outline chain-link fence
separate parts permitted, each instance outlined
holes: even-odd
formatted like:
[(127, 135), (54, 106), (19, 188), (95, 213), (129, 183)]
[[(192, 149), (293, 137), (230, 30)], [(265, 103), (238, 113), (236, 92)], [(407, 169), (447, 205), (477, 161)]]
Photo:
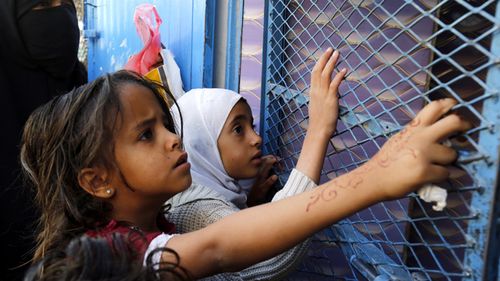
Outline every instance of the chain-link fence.
[(357, 280), (365, 278), (383, 280), (479, 280), (493, 278), (498, 270), (498, 246), (495, 237), (499, 205), (496, 199), (500, 126), (499, 102), (500, 74), (498, 63), (500, 59), (500, 13), (496, 10), (498, 0), (441, 1), (437, 0), (369, 0), (333, 1), (271, 0), (266, 7), (265, 76), (263, 117), (265, 151), (282, 157), (286, 169), (280, 176), (282, 183), (296, 163), (307, 126), (307, 96), (311, 71), (317, 58), (330, 46), (342, 52), (338, 69), (346, 68), (350, 70), (340, 89), (341, 116), (336, 132), (330, 142), (322, 174), (322, 182), (334, 178), (359, 166), (372, 157), (387, 139), (413, 118), (423, 105), (434, 99), (451, 97), (459, 102), (454, 110), (475, 126), (464, 135), (452, 138), (451, 143), (460, 153), (459, 162), (451, 170), (451, 179), (442, 185), (448, 190), (447, 208), (439, 212), (413, 194), (401, 200), (381, 203), (360, 212), (317, 234), (306, 259), (290, 280)]

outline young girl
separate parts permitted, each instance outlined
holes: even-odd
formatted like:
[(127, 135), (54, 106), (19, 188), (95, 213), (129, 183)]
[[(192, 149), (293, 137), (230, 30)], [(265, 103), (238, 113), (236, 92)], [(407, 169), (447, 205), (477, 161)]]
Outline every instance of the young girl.
[[(185, 191), (175, 196), (168, 202), (172, 207), (168, 214), (168, 219), (175, 224), (178, 232), (185, 233), (200, 229), (242, 209), (247, 206), (247, 192), (238, 181), (257, 177), (261, 169), (266, 170), (266, 165), (274, 163), (273, 159), (263, 157), (260, 149), (262, 140), (254, 131), (253, 120), (249, 105), (240, 95), (232, 91), (223, 89), (196, 89), (188, 92), (177, 100), (181, 113), (174, 111), (177, 124), (183, 123), (183, 144), (190, 157), (191, 171), (194, 184)], [(320, 173), (328, 142), (335, 129), (338, 115), (338, 103), (337, 94), (339, 85), (345, 73), (344, 69), (331, 80), (331, 75), (339, 56), (339, 52), (326, 52), (316, 65), (311, 77), (311, 85), (309, 111), (309, 126), (301, 153), (298, 160), (297, 169), (292, 170), (291, 174), (283, 189), (273, 197), (274, 201), (314, 188), (319, 180)], [(254, 280), (265, 280), (280, 279), (293, 268), (307, 249), (307, 243), (302, 243), (284, 253), (234, 274), (214, 277), (211, 279)], [(263, 178), (264, 185), (272, 182), (272, 178)]]
[[(30, 117), (24, 130), (21, 157), (22, 165), (37, 189), (36, 199), (42, 209), (41, 228), (34, 260), (42, 259), (49, 251), (66, 246), (71, 238), (85, 233), (108, 236), (113, 233), (125, 233), (134, 228), (145, 233), (148, 243), (133, 243), (146, 256), (156, 248), (167, 246), (179, 255), (181, 268), (187, 270), (193, 279), (221, 272), (236, 271), (288, 249), (319, 230), (359, 210), (381, 201), (398, 198), (426, 183), (444, 180), (449, 175), (444, 165), (451, 163), (456, 157), (455, 151), (439, 143), (448, 136), (468, 128), (468, 124), (453, 114), (441, 119), (456, 103), (449, 99), (434, 102), (424, 108), (405, 129), (391, 138), (371, 160), (351, 172), (328, 182), (313, 190), (278, 201), (243, 210), (197, 231), (180, 235), (167, 234), (171, 229), (162, 216), (162, 206), (166, 200), (189, 187), (191, 179), (187, 153), (183, 151), (180, 138), (176, 134), (170, 113), (156, 86), (136, 75), (126, 72), (118, 72), (100, 78), (65, 95), (58, 97), (35, 111)], [(153, 256), (159, 262), (175, 262), (175, 257), (168, 253)]]

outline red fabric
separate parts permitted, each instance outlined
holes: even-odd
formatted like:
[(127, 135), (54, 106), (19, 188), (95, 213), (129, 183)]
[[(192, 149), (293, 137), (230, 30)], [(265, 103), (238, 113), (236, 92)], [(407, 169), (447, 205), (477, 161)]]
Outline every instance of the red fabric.
[(164, 215), (160, 214), (157, 218), (157, 225), (160, 231), (150, 232), (142, 231), (136, 227), (132, 226), (124, 222), (120, 222), (115, 220), (111, 220), (106, 226), (93, 230), (88, 230), (85, 234), (91, 237), (103, 237), (107, 239), (110, 245), (113, 245), (113, 234), (116, 233), (120, 234), (127, 238), (137, 252), (143, 257), (148, 246), (152, 240), (162, 233), (171, 234), (175, 233), (175, 225), (167, 221)]

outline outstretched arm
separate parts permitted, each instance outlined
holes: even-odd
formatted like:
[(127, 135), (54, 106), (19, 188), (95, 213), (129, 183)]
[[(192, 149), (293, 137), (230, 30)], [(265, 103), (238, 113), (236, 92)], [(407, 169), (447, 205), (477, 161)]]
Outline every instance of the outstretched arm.
[[(198, 231), (173, 237), (167, 245), (179, 254), (181, 266), (188, 270), (194, 279), (219, 272), (236, 270), (270, 257), (289, 248), (325, 227), (375, 203), (385, 200), (398, 198), (414, 190), (425, 183), (441, 181), (448, 177), (448, 171), (444, 166), (455, 160), (457, 155), (454, 150), (439, 143), (454, 133), (466, 130), (470, 126), (456, 115), (452, 115), (439, 119), (455, 105), (454, 100), (447, 99), (434, 102), (424, 108), (404, 130), (392, 137), (372, 159), (358, 168), (324, 184), (314, 190), (282, 200), (241, 211), (207, 227)], [(164, 255), (162, 259), (170, 259), (168, 255)]]
[(347, 70), (343, 69), (332, 78), (332, 74), (339, 57), (339, 52), (329, 48), (320, 58), (313, 69), (311, 76), (310, 100), (308, 109), (309, 113), (309, 123), (308, 127), (296, 168), (315, 182), (318, 183), (328, 143), (336, 128), (339, 108), (338, 97), (338, 88), (345, 75)]
[[(339, 108), (338, 101), (338, 89), (340, 84), (346, 73), (346, 69), (339, 71), (332, 80), (333, 71), (339, 57), (339, 52), (329, 48), (319, 59), (312, 70), (311, 77), (310, 97), (308, 109), (309, 113), (309, 123), (297, 164), (295, 169), (317, 184), (319, 181), (321, 171), (328, 143), (336, 128)], [(261, 172), (257, 178), (249, 195), (248, 206), (254, 206), (262, 201), (270, 188), (278, 178), (274, 175), (269, 175), (269, 171), (277, 161), (276, 157), (268, 155), (263, 157), (264, 163)], [(280, 200), (291, 195), (306, 191), (307, 189), (305, 185), (292, 190), (286, 189), (290, 185), (286, 186), (274, 196), (273, 201)]]

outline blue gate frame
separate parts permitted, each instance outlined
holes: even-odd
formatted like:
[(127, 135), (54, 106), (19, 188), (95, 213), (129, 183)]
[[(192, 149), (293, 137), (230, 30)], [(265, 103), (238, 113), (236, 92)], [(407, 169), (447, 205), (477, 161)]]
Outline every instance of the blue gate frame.
[(460, 156), (448, 182), (443, 185), (449, 190), (448, 207), (442, 212), (432, 211), (431, 205), (422, 201), (413, 193), (400, 200), (377, 204), (317, 234), (307, 258), (290, 280), (438, 280), (494, 280), (498, 279), (500, 243), (499, 225), (500, 211), (498, 183), (500, 140), (500, 68), (500, 9), (498, 0), (471, 1), (403, 0), (318, 0), (271, 0), (266, 2), (261, 129), (265, 152), (282, 157), (285, 169), (280, 175), (280, 182), (284, 182), (295, 164), (307, 126), (307, 111), (309, 75), (318, 56), (329, 46), (341, 50), (341, 62), (337, 68), (347, 67), (349, 72), (341, 87), (340, 121), (330, 143), (322, 174), (322, 182), (358, 167), (374, 155), (388, 137), (401, 129), (430, 100), (451, 96), (459, 102), (454, 109), (471, 122), (475, 127), (462, 136), (452, 138), (452, 145), (458, 149)]
[[(215, 1), (203, 0), (184, 1), (180, 0), (130, 0), (126, 1), (118, 0), (85, 0), (84, 27), (84, 36), (88, 41), (88, 59), (89, 81), (105, 73), (121, 69), (131, 55), (138, 52), (142, 49), (142, 43), (136, 31), (133, 21), (133, 17), (136, 6), (142, 3), (151, 3), (155, 5), (163, 21), (160, 29), (162, 42), (167, 48), (171, 50), (180, 69), (185, 91), (195, 88), (211, 87), (213, 79), (214, 32), (215, 22)], [(201, 21), (197, 19), (205, 19)]]

